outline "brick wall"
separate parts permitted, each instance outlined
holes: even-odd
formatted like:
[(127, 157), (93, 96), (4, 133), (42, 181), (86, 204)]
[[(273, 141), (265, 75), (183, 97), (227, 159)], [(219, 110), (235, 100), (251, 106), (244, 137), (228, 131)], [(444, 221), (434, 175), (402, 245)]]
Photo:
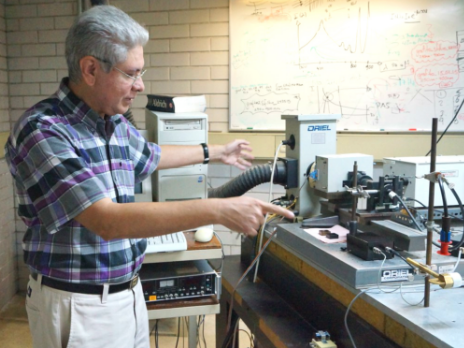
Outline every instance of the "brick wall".
[[(12, 181), (5, 160), (0, 160), (0, 309), (5, 305), (12, 296), (16, 293), (18, 288), (17, 279), (17, 270), (14, 219), (14, 203)], [(8, 131), (10, 126), (10, 122), (8, 90), (7, 51), (5, 12), (4, 1), (0, 1), (0, 132)]]

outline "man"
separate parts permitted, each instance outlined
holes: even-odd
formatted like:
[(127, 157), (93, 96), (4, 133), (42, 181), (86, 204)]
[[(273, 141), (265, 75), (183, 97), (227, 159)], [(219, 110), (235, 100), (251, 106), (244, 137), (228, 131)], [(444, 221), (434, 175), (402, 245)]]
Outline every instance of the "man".
[(127, 111), (136, 95), (144, 89), (142, 78), (144, 65), (143, 48), (148, 39), (148, 32), (123, 12), (111, 6), (97, 6), (83, 13), (71, 27), (66, 40), (66, 55), (69, 73), (55, 94), (32, 107), (19, 119), (6, 145), (6, 156), (19, 198), (18, 213), (28, 227), (23, 241), (24, 259), (31, 272), (26, 305), (35, 347), (149, 347), (149, 338), (147, 312), (137, 273), (143, 260), (147, 236), (160, 235), (210, 224), (222, 224), (233, 230), (252, 236), (263, 222), (266, 211), (293, 218), (293, 214), (281, 208), (246, 197), (162, 203), (134, 203), (134, 184), (149, 176), (155, 170), (205, 162), (205, 157), (242, 168), (249, 166), (251, 148), (246, 141), (236, 140), (224, 146), (211, 146), (205, 149), (201, 146), (160, 146), (146, 142), (121, 114)]

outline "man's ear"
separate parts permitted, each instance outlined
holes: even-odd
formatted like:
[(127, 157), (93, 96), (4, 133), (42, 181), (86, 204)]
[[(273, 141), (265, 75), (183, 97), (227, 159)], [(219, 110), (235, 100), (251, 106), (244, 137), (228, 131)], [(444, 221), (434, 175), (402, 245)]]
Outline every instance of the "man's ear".
[(83, 80), (87, 85), (92, 86), (95, 84), (96, 78), (97, 73), (101, 68), (97, 59), (91, 56), (85, 56), (79, 61)]

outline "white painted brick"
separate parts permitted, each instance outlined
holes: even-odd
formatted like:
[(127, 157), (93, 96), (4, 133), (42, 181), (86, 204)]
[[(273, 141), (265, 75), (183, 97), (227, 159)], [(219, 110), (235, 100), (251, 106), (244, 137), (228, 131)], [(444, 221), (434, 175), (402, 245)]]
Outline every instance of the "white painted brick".
[(228, 108), (229, 98), (230, 97), (226, 94), (222, 95), (213, 95), (209, 96), (209, 107), (214, 108)]
[(6, 5), (18, 5), (20, 4), (20, 0), (5, 0), (4, 3)]
[(192, 81), (191, 85), (192, 93), (196, 94), (219, 93), (227, 93), (228, 91), (228, 81)]
[(57, 2), (59, 3), (47, 4), (41, 4), (37, 5), (38, 15), (41, 17), (70, 16), (76, 13), (77, 7), (73, 3), (69, 3)]
[(135, 13), (131, 14), (132, 18), (142, 25), (150, 26), (151, 25), (164, 25), (169, 24), (169, 14), (166, 12), (148, 12), (146, 13)]
[(58, 43), (56, 42), (64, 43), (67, 35), (68, 31), (67, 29), (62, 29), (60, 30), (47, 30), (39, 31), (39, 42), (44, 43)]
[(215, 109), (209, 108), (208, 111), (208, 121), (211, 122), (227, 122), (228, 120), (228, 110), (226, 109)]
[(193, 38), (189, 39), (178, 39), (170, 40), (170, 52), (185, 52), (206, 51), (210, 51), (210, 38), (204, 38), (200, 39), (198, 38)]
[(208, 166), (208, 175), (209, 177), (230, 178), (231, 176), (231, 166), (223, 164), (217, 163), (210, 163)]
[(7, 33), (7, 42), (10, 44), (17, 44), (34, 43), (38, 43), (38, 35), (37, 31), (25, 31), (21, 32), (15, 32)]
[(21, 49), (22, 51), (22, 56), (26, 57), (49, 56), (55, 56), (56, 54), (56, 48), (55, 44), (34, 44), (32, 45), (22, 45)]
[(7, 83), (1, 83), (0, 86), (0, 95), (3, 96), (8, 96), (9, 94), (9, 88)]
[(68, 76), (68, 70), (66, 69), (61, 69), (57, 70), (57, 81), (61, 81), (63, 78)]
[(208, 66), (223, 65), (228, 65), (229, 58), (228, 53), (229, 52), (209, 52), (207, 53), (192, 53), (191, 56), (191, 65), (198, 65), (202, 66), (204, 65)]
[(211, 9), (210, 12), (210, 21), (213, 22), (228, 22), (229, 20), (229, 9), (227, 8), (220, 8), (218, 9)]
[(112, 5), (119, 8), (125, 12), (129, 13), (134, 12), (148, 12), (149, 10), (149, 1), (147, 0), (125, 1), (127, 0), (122, 1), (112, 0), (111, 1), (111, 5)]
[(8, 71), (4, 70), (0, 70), (0, 83), (8, 83)]
[(65, 44), (63, 43), (58, 43), (54, 44), (56, 45), (56, 52), (57, 56), (64, 56), (65, 54)]
[(189, 37), (190, 30), (188, 25), (163, 25), (159, 26), (155, 26), (150, 28), (150, 37), (155, 39), (166, 38), (174, 38)]
[(169, 80), (169, 68), (167, 67), (159, 68), (153, 67), (149, 67), (143, 78), (144, 81), (163, 80)]
[[(31, 4), (48, 3), (52, 3), (57, 1), (55, 0), (20, 0), (20, 3), (25, 4)], [(63, 1), (70, 1), (68, 0), (60, 0)]]
[(9, 98), (6, 96), (1, 96), (0, 99), (0, 109), (7, 110), (9, 107)]
[(163, 11), (176, 10), (189, 9), (189, 0), (178, 0), (174, 1), (170, 0), (150, 0), (150, 10), (155, 11)]
[(17, 31), (19, 31), (19, 19), (6, 19), (5, 24), (6, 22), (6, 30), (10, 32)]
[(38, 12), (37, 10), (37, 6), (35, 5), (21, 5), (17, 6), (15, 5), (13, 6), (7, 6), (5, 9), (5, 17), (10, 19), (13, 18), (37, 17)]
[[(22, 110), (22, 109), (20, 110), (11, 110), (10, 113), (11, 120), (12, 122), (16, 122), (24, 112), (26, 110)], [(16, 229), (17, 231), (17, 228)]]
[(8, 72), (8, 79), (9, 83), (18, 83), (22, 82), (22, 73), (19, 71), (12, 71)]
[(229, 67), (227, 66), (214, 66), (212, 67), (211, 68), (211, 79), (219, 79), (223, 80), (225, 79), (229, 79)]
[(7, 41), (6, 40), (6, 34), (4, 30), (3, 30), (1, 31), (0, 32), (0, 44), (5, 45), (6, 45)]
[(52, 19), (46, 18), (23, 18), (19, 20), (20, 30), (21, 31), (43, 30), (52, 29), (54, 28), (54, 22)]
[(189, 53), (175, 53), (171, 54), (152, 54), (150, 57), (150, 65), (153, 66), (159, 67), (160, 66), (186, 66), (190, 65), (189, 59), (190, 55)]
[(39, 58), (39, 65), (41, 69), (67, 69), (67, 64), (65, 58), (66, 57), (43, 57)]
[(57, 83), (41, 83), (40, 86), (40, 95), (45, 96), (49, 96), (57, 91), (58, 87), (59, 87)]
[(57, 17), (54, 17), (54, 28), (57, 29), (69, 29), (72, 25), (75, 18), (75, 16), (61, 16)]
[(0, 57), (0, 67), (7, 67), (7, 63), (8, 61), (6, 57)]
[(20, 83), (22, 84), (18, 84), (10, 85), (10, 95), (13, 96), (39, 95), (39, 84), (37, 83)]
[(191, 25), (191, 37), (205, 36), (209, 37), (214, 36), (224, 36), (228, 35), (229, 31), (229, 27), (228, 23), (210, 23), (206, 24), (195, 24)]
[(36, 104), (45, 98), (43, 97), (45, 96), (25, 96), (24, 99), (24, 107), (27, 108), (28, 108)]
[(145, 47), (144, 48), (144, 52), (147, 53), (154, 53), (169, 52), (170, 47), (169, 44), (169, 40), (149, 40)]
[(229, 4), (229, 0), (191, 0), (190, 7), (193, 8), (216, 8), (223, 7), (228, 8)]
[(164, 81), (166, 82), (152, 82), (151, 88), (153, 94), (180, 94), (191, 93), (190, 88), (190, 82), (184, 81), (177, 81), (173, 82), (169, 81)]
[(199, 23), (209, 22), (209, 10), (194, 10), (192, 11), (178, 11), (169, 13), (169, 23), (172, 24)]
[(21, 45), (8, 45), (7, 51), (8, 53), (8, 57), (21, 57)]
[(212, 132), (227, 133), (229, 130), (228, 122), (218, 123), (216, 122), (212, 122), (214, 123), (209, 123), (209, 130)]
[(201, 80), (210, 79), (210, 67), (183, 67), (175, 68), (175, 67), (170, 69), (171, 73), (171, 80)]
[(229, 49), (229, 38), (227, 37), (215, 37), (211, 38), (211, 50), (214, 51), (228, 51)]
[(225, 257), (226, 256), (230, 256), (231, 254), (231, 250), (230, 248), (232, 247), (225, 245), (223, 245), (223, 249)]
[(25, 108), (24, 101), (23, 97), (11, 97), (10, 100), (10, 104), (12, 108)]

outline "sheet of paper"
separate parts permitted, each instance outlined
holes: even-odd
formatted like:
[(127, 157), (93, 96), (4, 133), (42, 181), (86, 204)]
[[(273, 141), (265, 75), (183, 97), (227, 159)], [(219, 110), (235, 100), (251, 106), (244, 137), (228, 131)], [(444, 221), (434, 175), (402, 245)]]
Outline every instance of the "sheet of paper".
[[(349, 230), (339, 225), (334, 225), (333, 227), (329, 228), (312, 228), (304, 229), (305, 232), (309, 233), (309, 234), (325, 243), (342, 243), (346, 242), (346, 236), (349, 232)], [(336, 233), (339, 237), (336, 239), (330, 239), (325, 236), (320, 234), (321, 229), (322, 230), (327, 230), (331, 232), (332, 233)]]

